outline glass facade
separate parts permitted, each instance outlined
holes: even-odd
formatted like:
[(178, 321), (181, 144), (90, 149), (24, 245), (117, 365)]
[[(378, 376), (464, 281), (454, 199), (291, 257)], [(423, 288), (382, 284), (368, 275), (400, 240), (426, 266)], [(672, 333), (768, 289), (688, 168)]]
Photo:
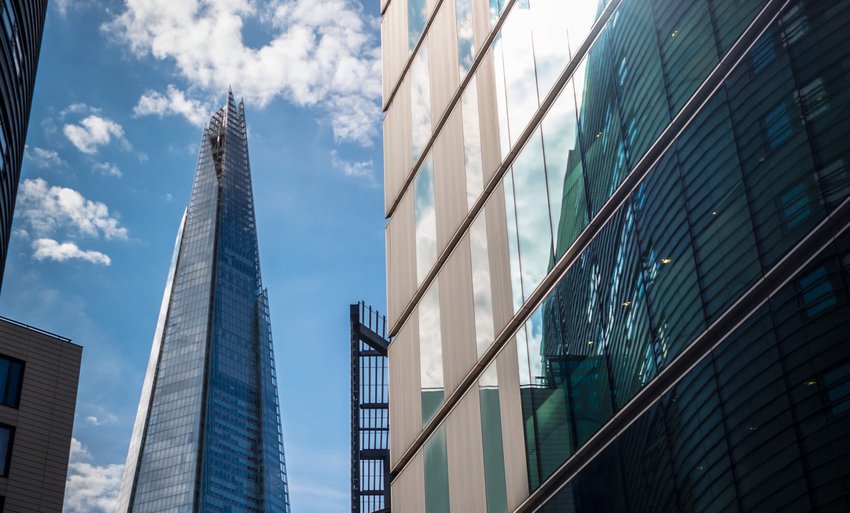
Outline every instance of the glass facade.
[(120, 512), (262, 511), (289, 512), (288, 497), (267, 297), (261, 281), (243, 105), (237, 107), (230, 93), (227, 104), (214, 115), (204, 133), (190, 204), (181, 226), (133, 436), (119, 502)]
[[(421, 390), (402, 382), (397, 397), (422, 404), (423, 426), (413, 430), (389, 413), (402, 450), (391, 455), (396, 485), (409, 492), (424, 472), (424, 500), (404, 502), (400, 511), (426, 511), (441, 469), (429, 464), (441, 443), (462, 455), (450, 455), (444, 489), (451, 510), (467, 512), (469, 504), (480, 504), (480, 511), (842, 511), (850, 507), (850, 454), (826, 448), (844, 441), (848, 380), (840, 328), (848, 316), (847, 241), (839, 238), (822, 254), (823, 242), (839, 236), (850, 220), (850, 4), (840, 0), (678, 0), (561, 1), (457, 2), (451, 5), (452, 33), (441, 33), (438, 11), (422, 37), (436, 55), (439, 38), (455, 35), (462, 80), (444, 114), (433, 111), (426, 137), (393, 118), (387, 129), (414, 134), (412, 146), (431, 153), (412, 162), (388, 158), (386, 173), (408, 178), (387, 202), (388, 215), (409, 232), (388, 231), (388, 247), (410, 246), (388, 257), (389, 319), (395, 354), (389, 367), (406, 368), (414, 350), (420, 366)], [(418, 343), (404, 327), (442, 309), (429, 338), (419, 324)], [(447, 87), (431, 60), (429, 92)], [(440, 390), (439, 400), (425, 399), (425, 379)], [(470, 417), (464, 406), (476, 394), (480, 415)], [(385, 109), (405, 109), (406, 95), (396, 95)], [(466, 301), (463, 321), (455, 312)], [(441, 177), (462, 173), (460, 182)], [(682, 367), (696, 357), (696, 368)], [(717, 338), (720, 348), (704, 345)]]
[(9, 243), (17, 190), (25, 148), (25, 142), (42, 36), (47, 8), (47, 0), (0, 0), (0, 99), (0, 185), (0, 287)]
[(846, 511), (850, 498), (847, 436), (850, 429), (850, 351), (845, 338), (850, 322), (850, 236), (843, 235), (757, 312), (647, 411), (552, 499), (541, 511), (757, 512)]

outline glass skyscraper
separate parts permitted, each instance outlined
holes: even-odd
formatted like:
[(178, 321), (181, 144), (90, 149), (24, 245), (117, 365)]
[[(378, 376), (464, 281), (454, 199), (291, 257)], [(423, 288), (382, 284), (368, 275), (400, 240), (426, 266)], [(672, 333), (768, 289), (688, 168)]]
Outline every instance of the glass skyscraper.
[(236, 105), (230, 92), (225, 105), (214, 114), (204, 131), (190, 203), (181, 221), (129, 450), (117, 511), (133, 513), (262, 512), (289, 513), (289, 503), (267, 295), (261, 279), (243, 103)]
[(0, 0), (0, 287), (7, 256), (16, 197), (25, 148), (25, 142), (47, 7), (47, 0)]
[(850, 140), (850, 1), (841, 0), (381, 0), (388, 300), (391, 488), (393, 513), (624, 512), (836, 512), (850, 509)]

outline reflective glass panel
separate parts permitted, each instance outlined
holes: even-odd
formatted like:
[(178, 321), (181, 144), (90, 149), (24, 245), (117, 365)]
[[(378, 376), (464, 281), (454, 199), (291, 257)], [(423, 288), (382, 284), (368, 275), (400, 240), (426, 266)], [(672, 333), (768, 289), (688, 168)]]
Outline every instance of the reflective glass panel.
[(444, 383), (442, 353), (442, 342), (440, 322), (439, 288), (435, 282), (421, 299), (418, 307), (420, 360), (421, 400), (423, 425), (428, 423), (444, 400)]
[(429, 140), (432, 132), (429, 64), (428, 55), (428, 44), (425, 40), (411, 63), (409, 75), (411, 91), (412, 141), (412, 164), (417, 163)]
[(456, 0), (456, 23), (458, 50), (458, 59), (460, 71), (460, 77), (464, 77), (470, 69), (475, 57), (475, 52), (472, 11), (472, 0)]
[(485, 485), (487, 505), (487, 513), (507, 513), (506, 481), (501, 421), (501, 411), (499, 395), (498, 377), (495, 363), (488, 368), (479, 379), (479, 393), (483, 448)]
[(426, 0), (408, 0), (408, 37), (409, 51), (413, 51), (424, 29), (427, 19), (427, 4)]
[(487, 222), (483, 209), (469, 228), (469, 236), (471, 251), (472, 277), (476, 341), (477, 354), (479, 358), (493, 341), (495, 336), (494, 329), (491, 284), (487, 235)]
[(434, 174), (432, 162), (430, 156), (424, 162), (416, 176), (413, 189), (414, 197), (414, 215), (416, 242), (417, 283), (421, 283), (436, 261), (437, 255), (436, 224), (435, 193)]

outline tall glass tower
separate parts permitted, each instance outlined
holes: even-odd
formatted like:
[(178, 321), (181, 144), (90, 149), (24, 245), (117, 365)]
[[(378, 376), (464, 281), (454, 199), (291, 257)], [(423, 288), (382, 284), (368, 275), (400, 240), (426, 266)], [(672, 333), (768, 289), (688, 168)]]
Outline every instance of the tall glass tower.
[(163, 512), (290, 512), (267, 296), (261, 279), (243, 103), (236, 105), (231, 91), (226, 104), (213, 115), (203, 134), (191, 199), (179, 229), (130, 446), (117, 511), (124, 513)]

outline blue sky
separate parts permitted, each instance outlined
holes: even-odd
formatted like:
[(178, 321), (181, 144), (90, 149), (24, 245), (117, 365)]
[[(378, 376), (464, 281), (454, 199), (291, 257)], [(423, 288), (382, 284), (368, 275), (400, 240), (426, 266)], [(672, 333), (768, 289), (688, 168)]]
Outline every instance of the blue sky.
[(204, 116), (223, 102), (228, 86), (245, 98), (263, 278), (269, 290), (292, 504), (297, 513), (344, 511), (348, 508), (348, 303), (363, 299), (384, 311), (384, 222), (382, 212), (378, 1), (328, 0), (52, 0), (48, 11), (10, 251), (0, 301), (0, 314), (69, 337), (84, 347), (66, 512), (110, 511), (132, 427), (178, 223), (189, 196)]

